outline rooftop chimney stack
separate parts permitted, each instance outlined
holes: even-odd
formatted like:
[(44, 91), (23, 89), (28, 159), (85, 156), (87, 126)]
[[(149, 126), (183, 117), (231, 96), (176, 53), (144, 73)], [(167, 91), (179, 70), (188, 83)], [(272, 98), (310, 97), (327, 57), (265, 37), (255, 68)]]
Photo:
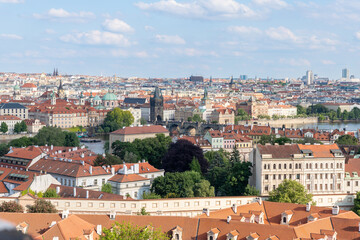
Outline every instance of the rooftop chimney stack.
[(232, 207), (233, 212), (236, 214), (237, 212), (237, 205), (235, 204), (233, 204)]
[(67, 218), (69, 214), (69, 210), (63, 210), (62, 215), (62, 219), (63, 219)]
[(339, 210), (340, 210), (339, 206), (335, 205), (332, 207), (332, 214), (334, 215), (338, 215), (339, 214)]
[(56, 189), (56, 193), (59, 194), (60, 192), (60, 186), (57, 186)]
[(92, 174), (92, 166), (89, 166), (89, 172), (91, 176)]
[(76, 196), (76, 187), (73, 188), (73, 194), (75, 198)]
[(90, 198), (89, 197), (89, 191), (86, 191), (86, 199)]
[(310, 202), (306, 204), (306, 212), (310, 212), (311, 208), (311, 202)]
[(230, 214), (227, 218), (227, 223), (230, 223), (231, 219), (231, 218)]
[(96, 230), (97, 234), (101, 236), (102, 234), (102, 225), (97, 225)]

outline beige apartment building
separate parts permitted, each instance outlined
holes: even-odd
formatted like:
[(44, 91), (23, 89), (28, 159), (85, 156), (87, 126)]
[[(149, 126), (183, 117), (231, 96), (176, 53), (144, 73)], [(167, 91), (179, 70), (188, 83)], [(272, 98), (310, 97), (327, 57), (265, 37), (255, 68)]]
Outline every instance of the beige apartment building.
[(258, 145), (250, 156), (250, 160), (254, 165), (254, 171), (251, 182), (260, 191), (261, 195), (266, 196), (273, 190), (276, 189), (283, 180), (288, 179), (296, 180), (302, 184), (311, 194), (341, 194), (346, 192), (344, 184), (345, 166), (345, 158), (342, 153), (337, 144), (321, 145), (308, 145), (295, 144), (291, 145)]
[[(169, 131), (164, 127), (160, 125), (150, 125), (146, 126), (126, 127), (123, 128), (110, 133), (109, 138), (109, 143), (111, 147), (113, 143), (118, 140), (122, 142), (132, 142), (136, 139), (142, 139), (156, 137), (156, 134), (164, 134), (165, 136), (169, 136)], [(112, 150), (110, 146), (110, 152), (111, 154)]]

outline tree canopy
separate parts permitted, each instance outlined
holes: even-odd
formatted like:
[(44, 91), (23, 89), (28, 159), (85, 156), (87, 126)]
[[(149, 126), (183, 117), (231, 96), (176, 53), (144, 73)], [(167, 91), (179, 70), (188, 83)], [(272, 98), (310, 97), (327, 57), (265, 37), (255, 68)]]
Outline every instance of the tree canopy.
[(182, 172), (190, 170), (190, 165), (194, 157), (197, 159), (200, 165), (202, 174), (207, 172), (208, 164), (207, 160), (204, 157), (202, 149), (199, 147), (186, 140), (179, 140), (175, 143), (172, 143), (168, 151), (162, 161), (164, 170), (167, 172)]
[(270, 192), (270, 194), (269, 201), (278, 202), (290, 203), (305, 204), (312, 202), (312, 194), (309, 194), (302, 184), (294, 180), (285, 179), (276, 189)]
[(155, 138), (136, 139), (131, 143), (127, 142), (123, 142), (117, 141), (112, 144), (113, 154), (119, 157), (122, 161), (129, 162), (136, 162), (143, 159), (148, 161), (152, 165), (157, 168), (162, 168), (162, 160), (167, 152), (171, 143), (171, 137), (167, 136), (163, 134), (157, 134)]
[(352, 211), (356, 213), (356, 214), (360, 216), (360, 192), (358, 192), (357, 191), (356, 196), (354, 199), (354, 205), (352, 209)]
[(45, 198), (60, 198), (60, 197), (56, 192), (56, 190), (52, 188), (48, 188), (43, 194), (42, 197)]
[(112, 187), (110, 183), (105, 183), (107, 184), (103, 184), (101, 190), (103, 192), (110, 193), (114, 193), (112, 191)]
[(126, 110), (123, 110), (117, 107), (112, 110), (113, 111), (108, 112), (103, 124), (102, 125), (102, 130), (103, 128), (105, 132), (110, 132), (115, 131), (123, 127), (131, 126), (130, 125), (134, 123), (134, 118), (130, 111)]
[(158, 177), (154, 179), (151, 189), (152, 192), (164, 198), (173, 197), (210, 197), (215, 196), (214, 191), (214, 187), (210, 186), (209, 181), (203, 179), (200, 173), (192, 171), (187, 171), (185, 172), (165, 173), (165, 176)]
[(2, 122), (0, 127), (0, 131), (3, 133), (6, 133), (8, 130), (8, 125), (4, 122)]
[(136, 225), (135, 226), (130, 223), (124, 223), (126, 222), (121, 223), (115, 222), (111, 229), (108, 229), (104, 228), (103, 231), (103, 235), (100, 236), (100, 240), (113, 240), (117, 239), (140, 240), (146, 240), (150, 239), (155, 240), (168, 240), (170, 239), (166, 234), (161, 231), (161, 228), (158, 228), (154, 229), (151, 225), (145, 228), (144, 227), (140, 227)]
[(30, 213), (56, 213), (57, 211), (56, 207), (49, 201), (42, 199), (37, 199), (34, 204), (35, 205), (31, 205), (27, 206), (29, 214)]
[(5, 202), (5, 201), (0, 204), (0, 212), (22, 212), (20, 213), (24, 212), (24, 208), (19, 204), (17, 202), (13, 201)]
[(349, 135), (345, 134), (347, 135), (343, 135), (338, 138), (335, 142), (340, 145), (357, 145), (358, 143), (358, 141), (356, 137)]
[(110, 154), (106, 154), (105, 157), (102, 155), (100, 153), (94, 161), (94, 166), (113, 165), (117, 164), (121, 164), (122, 162), (122, 160), (118, 157)]

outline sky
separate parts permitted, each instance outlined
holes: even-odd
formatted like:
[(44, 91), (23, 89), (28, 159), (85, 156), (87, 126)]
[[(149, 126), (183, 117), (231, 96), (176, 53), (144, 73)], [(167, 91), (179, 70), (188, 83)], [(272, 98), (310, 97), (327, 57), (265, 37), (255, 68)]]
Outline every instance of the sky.
[(90, 0), (0, 0), (0, 68), (0, 72), (38, 73), (42, 72), (51, 73), (56, 66), (61, 74), (80, 74), (131, 77), (187, 77), (191, 75), (202, 75), (206, 77), (237, 77), (243, 74), (250, 77), (295, 78), (304, 76), (307, 69), (322, 77), (337, 79), (341, 77), (341, 70), (345, 67), (349, 69), (351, 75), (360, 76), (359, 68), (360, 58), (360, 1), (340, 0), (295, 1), (275, 0)]

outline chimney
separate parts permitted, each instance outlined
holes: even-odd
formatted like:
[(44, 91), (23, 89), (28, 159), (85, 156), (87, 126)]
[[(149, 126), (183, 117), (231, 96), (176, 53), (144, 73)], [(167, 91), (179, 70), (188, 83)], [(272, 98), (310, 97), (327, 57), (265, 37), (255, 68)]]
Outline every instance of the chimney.
[(112, 210), (110, 213), (110, 218), (111, 220), (115, 220), (116, 214), (116, 212)]
[(69, 214), (69, 210), (63, 210), (62, 215), (62, 219), (63, 219), (67, 218)]
[(359, 233), (360, 231), (360, 221), (359, 223)]
[(334, 215), (338, 215), (339, 214), (339, 210), (340, 210), (339, 206), (335, 205), (332, 207), (332, 214)]
[(89, 197), (89, 191), (86, 191), (86, 199), (90, 198)]
[(53, 145), (51, 145), (50, 149), (53, 150)]
[(92, 174), (92, 166), (89, 166), (89, 172), (91, 176)]
[(227, 218), (227, 223), (230, 223), (231, 219), (231, 218), (230, 214)]
[(54, 236), (52, 240), (59, 240), (59, 237), (55, 236)]
[(73, 188), (73, 194), (75, 198), (76, 196), (76, 187)]
[(56, 189), (56, 193), (59, 194), (60, 192), (60, 186), (57, 186)]
[(82, 153), (81, 156), (81, 158), (84, 158), (84, 153)]
[(260, 197), (258, 197), (254, 199), (259, 203), (260, 206), (262, 203), (262, 198)]
[(102, 225), (97, 225), (96, 230), (97, 234), (101, 236), (102, 234)]
[(311, 202), (310, 202), (306, 204), (306, 212), (310, 212), (311, 208)]
[(205, 213), (209, 218), (210, 212), (211, 211), (207, 208), (203, 208), (203, 213)]
[(114, 175), (115, 175), (115, 168), (113, 167), (111, 167), (111, 174)]
[(233, 212), (236, 214), (237, 212), (237, 205), (235, 204), (233, 204), (232, 207)]

